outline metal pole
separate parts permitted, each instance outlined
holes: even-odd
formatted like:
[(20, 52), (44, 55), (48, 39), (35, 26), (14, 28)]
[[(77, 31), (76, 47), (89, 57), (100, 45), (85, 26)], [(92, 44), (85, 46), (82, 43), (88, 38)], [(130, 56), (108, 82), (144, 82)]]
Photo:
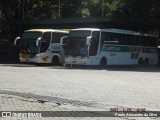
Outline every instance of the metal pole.
[(25, 0), (23, 0), (23, 7), (22, 5), (23, 9), (23, 15), (22, 16), (24, 21), (24, 12)]
[(59, 19), (61, 16), (61, 9), (60, 11), (61, 5), (61, 1), (59, 0)]
[(104, 0), (102, 2), (102, 16), (104, 16)]

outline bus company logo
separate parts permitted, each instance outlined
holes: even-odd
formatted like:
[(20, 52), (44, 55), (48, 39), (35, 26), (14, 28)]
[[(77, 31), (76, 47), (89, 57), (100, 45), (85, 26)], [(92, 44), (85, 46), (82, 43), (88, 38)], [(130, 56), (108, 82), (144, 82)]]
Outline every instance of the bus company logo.
[(129, 52), (131, 52), (131, 58), (134, 59), (138, 59), (139, 55), (142, 50), (142, 48), (140, 47), (129, 47)]
[(129, 52), (133, 52), (140, 53), (142, 49), (141, 47), (129, 47)]
[(120, 47), (116, 46), (112, 46), (106, 45), (104, 44), (102, 47), (102, 51), (120, 51), (121, 50)]
[(11, 112), (2, 112), (2, 117), (12, 117), (11, 114)]
[(46, 60), (50, 57), (46, 56), (40, 59), (44, 60), (42, 61), (48, 61)]

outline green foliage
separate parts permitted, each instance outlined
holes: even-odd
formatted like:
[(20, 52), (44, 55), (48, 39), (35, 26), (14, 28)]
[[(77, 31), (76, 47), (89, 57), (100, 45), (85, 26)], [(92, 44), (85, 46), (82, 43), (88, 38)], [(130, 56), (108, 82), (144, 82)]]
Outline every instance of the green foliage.
[[(59, 18), (59, 15), (61, 18), (76, 17), (81, 17), (100, 16), (117, 15), (135, 21), (139, 20), (144, 21), (149, 21), (152, 23), (156, 24), (160, 24), (160, 0), (13, 0), (4, 0), (0, 0), (0, 28), (3, 29), (7, 23), (8, 20), (14, 21), (17, 20), (28, 20), (49, 19), (54, 19)], [(160, 26), (155, 26), (156, 29), (160, 29)]]
[(122, 11), (121, 14), (122, 15), (128, 18), (128, 17), (134, 20), (139, 19), (143, 20), (148, 19), (150, 19), (158, 17), (160, 15), (158, 14), (160, 11), (160, 1), (158, 0), (123, 0), (123, 6), (118, 8), (118, 9)]
[[(82, 17), (97, 16), (120, 15), (128, 18), (135, 19), (155, 19), (159, 18), (160, 14), (160, 1), (158, 0), (46, 0), (14, 0), (14, 3), (13, 0), (1, 0), (0, 3), (0, 19), (4, 18), (7, 20), (21, 20), (26, 19), (24, 20), (45, 19), (55, 19), (59, 17), (59, 9), (60, 7), (60, 14), (61, 18), (74, 17)], [(59, 2), (60, 2), (60, 6), (59, 7)]]
[(21, 20), (26, 19), (24, 20), (33, 19), (42, 19), (40, 18), (50, 19), (57, 18), (58, 14), (57, 12), (58, 10), (58, 4), (57, 0), (26, 0), (13, 0), (15, 1), (11, 0), (5, 1), (7, 0), (1, 0), (0, 2), (1, 2), (0, 4), (2, 4), (2, 12), (4, 13), (4, 17), (11, 20)]

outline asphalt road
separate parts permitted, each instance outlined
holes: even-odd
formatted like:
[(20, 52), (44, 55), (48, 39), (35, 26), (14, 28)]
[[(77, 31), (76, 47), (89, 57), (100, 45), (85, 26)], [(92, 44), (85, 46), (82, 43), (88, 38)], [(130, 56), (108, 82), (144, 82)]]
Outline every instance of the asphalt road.
[(101, 69), (94, 67), (73, 67), (72, 69), (61, 66), (60, 67), (56, 66), (40, 66), (20, 64), (0, 64), (0, 91), (10, 91), (15, 92), (15, 94), (21, 93), (28, 94), (43, 96), (44, 98), (48, 98), (48, 100), (52, 99), (69, 104), (91, 107), (93, 110), (97, 108), (99, 109), (110, 110), (110, 108), (116, 108), (120, 109), (125, 108), (131, 108), (135, 109), (140, 108), (144, 108), (147, 110), (152, 110), (156, 111), (160, 110), (160, 68), (152, 66), (143, 68), (135, 66), (134, 67), (128, 66), (111, 66), (105, 69)]

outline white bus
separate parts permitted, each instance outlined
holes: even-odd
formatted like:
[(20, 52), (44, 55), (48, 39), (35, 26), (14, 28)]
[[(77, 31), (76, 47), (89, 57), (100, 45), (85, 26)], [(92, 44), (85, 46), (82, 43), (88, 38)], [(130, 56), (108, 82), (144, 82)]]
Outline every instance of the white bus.
[(18, 37), (15, 40), (14, 44), (16, 45), (18, 40), (20, 41), (19, 44), (20, 50), (19, 54), (19, 58), (20, 62), (25, 62), (42, 63), (51, 63), (54, 65), (56, 65), (60, 63), (64, 63), (65, 54), (64, 51), (63, 47), (60, 41), (61, 41), (61, 37), (68, 35), (68, 32), (66, 31), (50, 29), (30, 29), (32, 30), (28, 30), (24, 31), (22, 38)]
[(115, 29), (110, 28), (104, 29), (84, 28), (80, 28), (78, 29), (74, 29), (70, 30), (68, 38), (68, 43), (66, 43), (66, 49), (65, 64), (78, 65), (98, 65), (102, 66), (111, 65), (133, 65), (142, 64), (140, 65), (147, 64), (145, 65), (153, 64), (157, 64), (158, 59), (157, 38), (156, 36), (144, 34), (140, 34), (136, 32), (127, 30)]

